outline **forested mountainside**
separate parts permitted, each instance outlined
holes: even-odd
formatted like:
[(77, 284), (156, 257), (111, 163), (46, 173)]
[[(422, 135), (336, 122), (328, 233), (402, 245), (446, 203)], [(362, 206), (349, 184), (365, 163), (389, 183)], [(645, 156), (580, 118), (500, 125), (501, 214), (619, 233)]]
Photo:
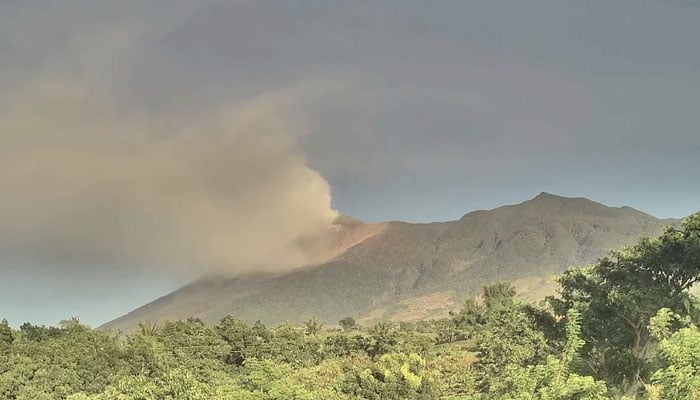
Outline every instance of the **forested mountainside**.
[(571, 266), (589, 265), (606, 254), (606, 250), (634, 243), (639, 237), (659, 235), (666, 225), (678, 225), (678, 220), (662, 220), (628, 207), (609, 207), (584, 198), (569, 198), (543, 193), (534, 198), (519, 204), (468, 213), (456, 221), (422, 224), (399, 222), (368, 224), (346, 217), (338, 219), (340, 254), (325, 262), (283, 274), (251, 274), (236, 276), (207, 276), (107, 324), (103, 328), (128, 331), (144, 320), (155, 321), (195, 317), (214, 324), (226, 315), (234, 315), (239, 319), (275, 324), (285, 321), (300, 322), (314, 317), (326, 323), (349, 315), (367, 323), (379, 320), (391, 319), (408, 321), (443, 316), (459, 307), (463, 300), (477, 295), (483, 286), (495, 281), (511, 281), (524, 298), (531, 300), (541, 298), (555, 290), (551, 277)]

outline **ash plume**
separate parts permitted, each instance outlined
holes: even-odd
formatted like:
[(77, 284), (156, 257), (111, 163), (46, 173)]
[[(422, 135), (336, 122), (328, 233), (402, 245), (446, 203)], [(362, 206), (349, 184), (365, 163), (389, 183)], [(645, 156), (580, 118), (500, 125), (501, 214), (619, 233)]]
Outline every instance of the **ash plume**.
[(89, 265), (95, 268), (128, 268), (137, 266), (192, 273), (215, 270), (231, 272), (254, 270), (280, 271), (315, 261), (324, 251), (337, 213), (332, 209), (330, 186), (319, 173), (308, 166), (297, 142), (308, 128), (296, 105), (303, 101), (304, 87), (283, 89), (186, 116), (163, 113), (156, 115), (126, 111), (85, 85), (61, 79), (38, 79), (5, 100), (0, 115), (0, 251), (3, 260), (60, 265)]

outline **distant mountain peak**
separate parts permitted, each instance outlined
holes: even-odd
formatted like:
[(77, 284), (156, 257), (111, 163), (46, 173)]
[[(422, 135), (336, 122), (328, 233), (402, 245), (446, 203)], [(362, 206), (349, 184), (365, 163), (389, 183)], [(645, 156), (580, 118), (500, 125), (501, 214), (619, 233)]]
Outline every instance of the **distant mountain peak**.
[(583, 202), (590, 204), (598, 205), (602, 207), (608, 207), (603, 205), (581, 197), (571, 198), (557, 195), (546, 192), (542, 192), (535, 197), (518, 204), (508, 205), (503, 206), (488, 210), (474, 210), (464, 215), (459, 219), (462, 221), (479, 216), (487, 215), (502, 208), (509, 209), (516, 209), (525, 210), (533, 207), (539, 209), (557, 209), (566, 204), (570, 204), (576, 206), (576, 202)]
[(583, 201), (596, 203), (591, 200), (583, 197), (567, 197), (546, 192), (542, 192), (529, 201), (534, 202), (558, 202), (556, 203), (575, 201)]
[(522, 204), (533, 204), (546, 207), (570, 206), (579, 207), (591, 207), (605, 209), (610, 209), (611, 207), (584, 197), (567, 197), (553, 194), (546, 192), (542, 192), (532, 199), (525, 202)]
[(542, 191), (544, 192), (539, 193), (533, 200), (554, 199), (571, 199), (566, 197), (557, 195)]

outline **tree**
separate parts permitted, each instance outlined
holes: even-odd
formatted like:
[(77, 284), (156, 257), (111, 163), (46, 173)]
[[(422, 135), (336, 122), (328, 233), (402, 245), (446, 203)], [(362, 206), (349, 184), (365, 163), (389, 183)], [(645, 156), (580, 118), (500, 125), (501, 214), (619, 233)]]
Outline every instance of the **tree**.
[(484, 287), (483, 290), (482, 300), (486, 309), (488, 312), (495, 311), (504, 308), (511, 308), (515, 302), (516, 291), (512, 284), (505, 282), (498, 282)]
[(517, 362), (509, 363), (498, 369), (497, 374), (487, 387), (482, 389), (483, 398), (505, 400), (517, 399), (528, 400), (600, 400), (607, 399), (607, 388), (604, 382), (595, 380), (592, 376), (582, 376), (572, 372), (572, 367), (576, 360), (580, 349), (584, 343), (580, 336), (580, 316), (576, 310), (572, 309), (567, 315), (566, 324), (566, 340), (563, 351), (557, 355), (548, 355), (545, 360), (535, 364), (527, 365)]
[(245, 321), (239, 320), (230, 316), (225, 316), (215, 328), (218, 333), (231, 347), (231, 352), (227, 357), (227, 362), (239, 366), (243, 364), (246, 358), (253, 357), (259, 357), (262, 350), (261, 347), (271, 337), (265, 328), (263, 332), (254, 330)]
[(89, 394), (99, 393), (108, 385), (119, 364), (119, 349), (116, 339), (106, 333), (93, 330), (74, 319), (62, 322), (60, 328), (55, 327), (47, 328), (26, 324), (13, 340), (12, 350), (0, 363), (0, 399), (62, 399), (73, 393), (82, 392)]
[(572, 372), (572, 366), (585, 342), (581, 338), (581, 316), (577, 310), (572, 309), (567, 313), (566, 324), (566, 343), (562, 353), (559, 357), (549, 356), (545, 364), (529, 368), (530, 376), (534, 377), (536, 392), (539, 398), (546, 400), (584, 399), (589, 400), (600, 400), (607, 399), (607, 388), (604, 382), (596, 380), (592, 377), (578, 375)]
[(158, 332), (159, 328), (157, 322), (154, 322), (146, 320), (145, 321), (141, 321), (138, 325), (140, 333), (145, 336), (155, 336)]
[(355, 398), (375, 400), (438, 399), (438, 394), (434, 379), (425, 369), (426, 363), (422, 357), (414, 353), (410, 354), (398, 353), (389, 353), (381, 356), (376, 363), (355, 366), (354, 370), (346, 378), (341, 390)]
[(314, 335), (318, 334), (321, 330), (323, 326), (323, 324), (318, 322), (316, 318), (312, 316), (306, 323), (306, 334), (309, 335)]
[(339, 324), (344, 331), (347, 332), (357, 329), (357, 325), (355, 319), (352, 317), (345, 317), (339, 321)]
[(184, 321), (170, 321), (165, 323), (157, 332), (155, 337), (165, 353), (172, 362), (174, 367), (183, 368), (183, 376), (192, 373), (198, 381), (209, 381), (213, 379), (214, 372), (223, 367), (227, 356), (231, 353), (231, 346), (219, 336), (216, 331), (201, 320), (196, 318), (190, 318)]
[[(455, 325), (459, 328), (472, 328), (478, 325), (485, 323), (484, 312), (485, 314), (485, 306), (472, 299), (467, 299), (463, 304), (463, 305), (459, 312), (449, 312)], [(494, 295), (489, 288), (489, 296)], [(486, 297), (486, 292), (483, 296)]]
[(556, 314), (563, 317), (572, 308), (580, 308), (582, 315), (582, 337), (587, 343), (581, 351), (589, 373), (599, 378), (623, 387), (629, 396), (635, 396), (649, 377), (650, 369), (647, 361), (653, 341), (647, 328), (651, 319), (661, 307), (665, 307), (676, 313), (687, 315), (693, 312), (693, 306), (688, 289), (700, 279), (700, 214), (696, 214), (684, 220), (682, 229), (667, 228), (659, 238), (642, 238), (638, 244), (619, 251), (612, 251), (609, 256), (598, 261), (594, 266), (582, 269), (569, 269), (559, 279), (561, 296), (548, 299)]
[(7, 320), (3, 319), (0, 323), (0, 349), (4, 345), (8, 346), (14, 341), (14, 336), (12, 331)]
[(312, 393), (301, 385), (289, 379), (294, 372), (293, 368), (287, 364), (274, 362), (269, 360), (260, 360), (253, 358), (246, 360), (244, 367), (246, 373), (240, 377), (240, 385), (245, 389), (253, 393), (258, 393), (263, 395), (257, 398), (269, 400), (296, 399), (310, 400), (316, 398)]
[(47, 327), (43, 325), (34, 325), (28, 322), (24, 322), (20, 327), (20, 331), (24, 337), (30, 340), (38, 342), (44, 340), (54, 337), (58, 337), (60, 334), (60, 330), (56, 327), (53, 326)]
[(399, 344), (400, 336), (397, 326), (389, 321), (378, 321), (371, 330), (371, 343), (366, 350), (368, 354), (373, 357), (377, 357), (395, 350), (397, 345)]
[(690, 322), (689, 318), (676, 314), (667, 308), (662, 308), (651, 321), (649, 329), (653, 337), (660, 341), (658, 354), (661, 365), (659, 369), (652, 374), (651, 379), (652, 384), (646, 386), (647, 392), (651, 400), (671, 398), (700, 399), (700, 330)]
[(526, 367), (544, 361), (548, 351), (548, 345), (542, 333), (535, 329), (535, 325), (532, 320), (524, 311), (524, 307), (515, 300), (515, 291), (511, 285), (499, 283), (484, 288), (484, 299), (486, 324), (477, 332), (476, 343), (476, 349), (478, 354), (477, 369), (481, 376), (480, 389), (493, 395), (502, 395), (506, 393), (511, 393), (511, 386), (505, 380), (500, 377), (505, 371), (517, 371)]
[[(451, 311), (449, 314), (451, 318), (435, 321), (438, 336), (437, 339), (438, 343), (447, 343), (467, 339), (473, 336), (475, 331), (486, 322), (485, 313), (486, 307), (473, 299), (467, 299), (458, 313)], [(489, 295), (493, 294), (489, 291)], [(485, 288), (484, 290), (491, 290)]]

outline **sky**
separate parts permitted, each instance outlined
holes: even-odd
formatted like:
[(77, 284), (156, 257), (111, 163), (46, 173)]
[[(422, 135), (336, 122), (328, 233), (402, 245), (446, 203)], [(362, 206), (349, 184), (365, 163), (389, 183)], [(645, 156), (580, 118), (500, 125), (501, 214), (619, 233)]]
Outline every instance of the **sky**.
[(324, 251), (324, 240), (336, 215), (347, 214), (366, 221), (397, 220), (420, 222), (457, 219), (468, 211), (521, 202), (543, 191), (566, 196), (581, 196), (613, 206), (627, 205), (659, 217), (683, 217), (700, 210), (700, 123), (700, 3), (691, 0), (547, 1), (380, 1), (302, 0), (50, 2), (27, 0), (0, 2), (0, 315), (15, 325), (28, 321), (50, 325), (74, 315), (94, 327), (160, 296), (203, 274), (215, 272), (280, 271), (313, 261)]

